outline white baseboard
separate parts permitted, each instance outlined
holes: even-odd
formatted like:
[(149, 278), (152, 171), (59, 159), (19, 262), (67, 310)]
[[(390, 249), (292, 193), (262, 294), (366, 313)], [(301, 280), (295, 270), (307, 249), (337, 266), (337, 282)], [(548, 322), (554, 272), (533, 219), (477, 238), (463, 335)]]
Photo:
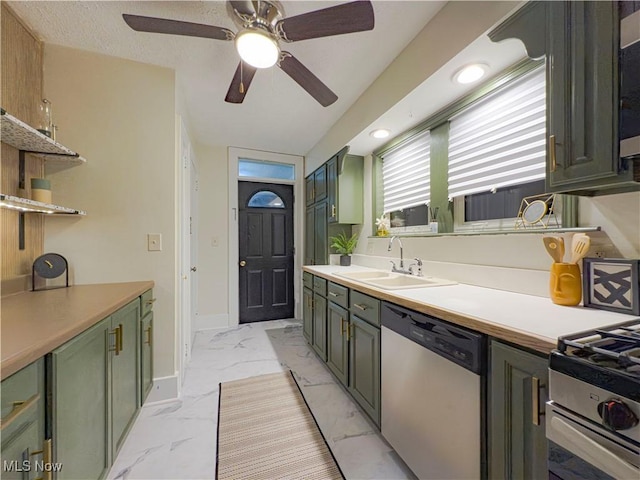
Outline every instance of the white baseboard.
[(214, 314), (210, 315), (199, 315), (197, 316), (193, 325), (193, 330), (194, 332), (198, 331), (216, 329), (224, 329), (229, 328), (229, 318), (228, 314)]
[(154, 378), (153, 386), (146, 400), (145, 405), (160, 403), (177, 399), (179, 396), (179, 387), (178, 374), (165, 377)]

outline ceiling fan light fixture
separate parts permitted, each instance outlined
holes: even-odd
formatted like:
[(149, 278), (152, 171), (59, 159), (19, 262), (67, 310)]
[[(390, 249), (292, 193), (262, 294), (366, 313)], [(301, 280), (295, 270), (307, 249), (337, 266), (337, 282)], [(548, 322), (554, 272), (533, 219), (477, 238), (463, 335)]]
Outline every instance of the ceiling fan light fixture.
[(239, 55), (243, 61), (256, 68), (268, 68), (274, 65), (278, 60), (280, 52), (277, 43), (268, 33), (256, 28), (250, 28), (242, 31), (235, 37), (235, 44)]
[(487, 64), (477, 63), (465, 66), (461, 68), (454, 74), (453, 79), (456, 83), (463, 84), (467, 84), (472, 83), (480, 79), (485, 75), (489, 68)]

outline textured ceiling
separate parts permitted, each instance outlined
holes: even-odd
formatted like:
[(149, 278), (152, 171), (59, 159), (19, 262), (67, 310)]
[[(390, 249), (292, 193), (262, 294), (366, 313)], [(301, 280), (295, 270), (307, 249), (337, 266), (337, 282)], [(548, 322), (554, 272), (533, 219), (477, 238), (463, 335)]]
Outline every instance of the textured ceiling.
[[(371, 31), (290, 43), (285, 47), (338, 95), (338, 101), (327, 108), (321, 106), (279, 68), (258, 71), (243, 104), (237, 105), (223, 102), (238, 61), (233, 43), (199, 38), (135, 32), (123, 22), (122, 13), (162, 17), (220, 26), (236, 31), (236, 27), (228, 15), (225, 1), (71, 1), (40, 2), (32, 1), (10, 1), (10, 5), (18, 15), (45, 42), (172, 68), (176, 70), (178, 86), (184, 99), (193, 140), (211, 146), (237, 146), (285, 153), (306, 154), (324, 134), (438, 11), (446, 3), (441, 1), (374, 1), (375, 29)], [(344, 2), (283, 1), (285, 16), (293, 16)]]

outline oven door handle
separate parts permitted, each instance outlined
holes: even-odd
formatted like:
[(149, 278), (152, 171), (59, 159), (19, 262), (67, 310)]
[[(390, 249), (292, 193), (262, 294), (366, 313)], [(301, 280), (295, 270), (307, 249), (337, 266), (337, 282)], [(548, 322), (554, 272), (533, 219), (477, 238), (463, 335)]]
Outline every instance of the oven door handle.
[(563, 419), (554, 415), (551, 419), (548, 426), (552, 432), (551, 436), (555, 442), (607, 474), (619, 479), (636, 478), (640, 475), (640, 469), (618, 456), (584, 434)]

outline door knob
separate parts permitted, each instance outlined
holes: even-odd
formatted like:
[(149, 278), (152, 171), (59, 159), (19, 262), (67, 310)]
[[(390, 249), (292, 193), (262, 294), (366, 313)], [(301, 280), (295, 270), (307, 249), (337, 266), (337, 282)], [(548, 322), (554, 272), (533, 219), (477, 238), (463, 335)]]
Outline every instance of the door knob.
[(191, 267), (191, 271), (193, 272), (197, 271), (197, 267), (196, 266), (192, 266), (194, 267)]
[(246, 265), (246, 261), (242, 260), (242, 262), (241, 260), (239, 264), (242, 268), (243, 267)]

